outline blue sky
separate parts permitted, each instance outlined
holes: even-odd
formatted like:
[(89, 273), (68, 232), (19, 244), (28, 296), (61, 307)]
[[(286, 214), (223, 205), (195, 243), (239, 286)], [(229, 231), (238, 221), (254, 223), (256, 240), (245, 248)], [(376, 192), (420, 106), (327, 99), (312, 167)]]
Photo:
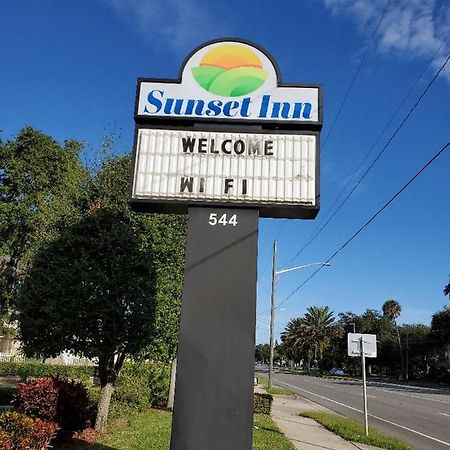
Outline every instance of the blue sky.
[[(17, 0), (2, 5), (0, 33), (1, 51), (0, 80), (0, 127), (3, 139), (12, 138), (24, 125), (31, 125), (60, 140), (71, 138), (85, 141), (90, 149), (97, 148), (104, 132), (115, 131), (120, 137), (116, 145), (123, 153), (131, 148), (134, 127), (133, 110), (137, 76), (177, 78), (180, 65), (187, 53), (205, 40), (230, 36), (252, 40), (265, 48), (278, 62), (284, 82), (322, 83), (324, 87), (324, 124), (322, 140), (328, 136), (321, 163), (321, 212), (315, 221), (260, 220), (257, 342), (267, 342), (270, 295), (271, 257), (273, 239), (279, 240), (279, 261), (282, 265), (299, 250), (357, 169), (361, 160), (450, 30), (450, 6), (448, 2), (435, 0), (391, 0), (353, 88), (331, 134), (330, 127), (386, 4), (386, 0), (305, 0), (270, 2), (265, 0), (213, 2), (163, 0), (85, 0), (57, 1)], [(325, 269), (294, 295), (277, 312), (276, 331), (281, 332), (289, 319), (301, 315), (310, 305), (329, 305), (335, 313), (351, 310), (359, 313), (368, 308), (379, 308), (386, 299), (395, 298), (404, 308), (399, 322), (429, 322), (431, 315), (448, 302), (441, 292), (450, 275), (450, 185), (449, 180), (450, 152), (446, 152), (405, 192)], [(447, 66), (378, 163), (321, 235), (291, 264), (296, 265), (325, 260), (450, 138), (450, 70)], [(430, 65), (376, 148), (369, 161), (387, 140), (450, 52), (450, 37)], [(312, 273), (310, 268), (279, 276), (278, 298), (280, 302)]]

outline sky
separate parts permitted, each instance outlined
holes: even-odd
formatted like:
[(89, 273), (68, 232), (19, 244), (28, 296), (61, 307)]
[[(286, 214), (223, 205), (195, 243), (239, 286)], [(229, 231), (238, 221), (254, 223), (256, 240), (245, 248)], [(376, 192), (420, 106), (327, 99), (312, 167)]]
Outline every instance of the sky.
[[(265, 0), (203, 2), (196, 0), (18, 0), (3, 3), (0, 19), (0, 125), (2, 140), (12, 139), (24, 125), (30, 125), (61, 141), (72, 138), (86, 142), (86, 156), (98, 148), (104, 133), (115, 133), (117, 151), (124, 153), (132, 148), (134, 128), (133, 113), (137, 77), (176, 78), (185, 56), (199, 44), (214, 38), (233, 37), (254, 41), (267, 50), (278, 63), (284, 83), (322, 83), (324, 91), (324, 125), (321, 135), (321, 210), (316, 220), (260, 219), (259, 228), (257, 321), (256, 342), (268, 342), (273, 240), (278, 240), (278, 267), (283, 267), (301, 249), (340, 194), (355, 177), (359, 177), (394, 133), (450, 54), (450, 38), (443, 42), (450, 31), (450, 2), (441, 0), (287, 0), (278, 3)], [(287, 300), (283, 301), (314, 272), (314, 266), (278, 276), (277, 299), (276, 328), (277, 339), (290, 319), (301, 316), (309, 306), (328, 305), (335, 314), (346, 311), (360, 313), (369, 308), (380, 309), (384, 301), (393, 298), (403, 306), (399, 323), (429, 323), (432, 315), (450, 301), (441, 293), (450, 276), (450, 150), (442, 155), (326, 267)], [(436, 79), (361, 184), (327, 226), (289, 267), (325, 261), (450, 139), (450, 62)], [(361, 169), (362, 159), (374, 147)]]

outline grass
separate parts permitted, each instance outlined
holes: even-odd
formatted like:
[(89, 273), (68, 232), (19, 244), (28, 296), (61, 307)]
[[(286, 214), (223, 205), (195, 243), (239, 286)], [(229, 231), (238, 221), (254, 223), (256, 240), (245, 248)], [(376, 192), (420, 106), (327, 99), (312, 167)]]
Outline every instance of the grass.
[(367, 444), (389, 450), (413, 450), (413, 448), (407, 444), (395, 438), (387, 436), (373, 429), (369, 428), (369, 436), (365, 436), (365, 429), (363, 425), (357, 422), (335, 414), (313, 411), (306, 411), (300, 416), (311, 418), (319, 423), (329, 430), (345, 439), (349, 441)]
[(268, 393), (274, 395), (274, 394), (283, 395), (291, 395), (291, 396), (295, 395), (293, 392), (287, 389), (280, 387), (275, 386), (273, 385), (271, 389), (268, 389), (268, 380), (259, 376), (258, 377), (258, 381), (259, 385), (265, 389)]
[[(151, 410), (151, 411), (130, 416), (113, 421), (109, 431), (96, 445), (76, 444), (69, 447), (65, 447), (66, 450), (86, 449), (93, 450), (169, 450), (171, 425), (171, 413), (165, 411)], [(259, 414), (254, 416), (253, 450), (295, 450), (295, 448), (291, 443), (280, 431), (269, 416)]]

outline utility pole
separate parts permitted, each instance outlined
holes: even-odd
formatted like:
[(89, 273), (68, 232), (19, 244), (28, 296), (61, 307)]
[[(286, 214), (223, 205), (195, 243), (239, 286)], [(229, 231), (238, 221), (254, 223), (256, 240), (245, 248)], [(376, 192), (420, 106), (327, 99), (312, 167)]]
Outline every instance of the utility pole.
[(272, 389), (273, 371), (274, 347), (274, 334), (275, 312), (276, 293), (277, 259), (277, 242), (275, 239), (273, 247), (273, 256), (272, 279), (271, 309), (270, 332), (270, 353), (269, 368), (268, 389)]

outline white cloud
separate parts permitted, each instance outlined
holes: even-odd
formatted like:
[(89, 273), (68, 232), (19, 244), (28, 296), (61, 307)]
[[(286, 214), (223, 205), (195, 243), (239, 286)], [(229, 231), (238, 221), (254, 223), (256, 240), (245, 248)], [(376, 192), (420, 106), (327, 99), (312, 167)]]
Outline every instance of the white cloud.
[[(381, 52), (386, 54), (391, 53), (399, 57), (410, 58), (430, 58), (441, 44), (444, 38), (450, 30), (450, 3), (446, 2), (442, 3), (437, 0), (391, 0), (387, 11), (378, 31), (375, 41), (376, 48)], [(378, 23), (386, 4), (386, 0), (323, 0), (324, 4), (334, 14), (344, 14), (353, 18), (362, 32), (368, 36), (372, 33)], [(435, 70), (442, 65), (449, 53), (450, 49), (449, 38), (440, 51), (432, 65)], [(446, 66), (445, 76), (450, 80), (450, 67)]]
[[(184, 53), (193, 46), (207, 39), (219, 37), (213, 24), (217, 24), (203, 4), (194, 0), (104, 0), (116, 13), (132, 23), (145, 38), (150, 42), (157, 45), (167, 46), (176, 53)], [(227, 27), (221, 22), (221, 32)]]

